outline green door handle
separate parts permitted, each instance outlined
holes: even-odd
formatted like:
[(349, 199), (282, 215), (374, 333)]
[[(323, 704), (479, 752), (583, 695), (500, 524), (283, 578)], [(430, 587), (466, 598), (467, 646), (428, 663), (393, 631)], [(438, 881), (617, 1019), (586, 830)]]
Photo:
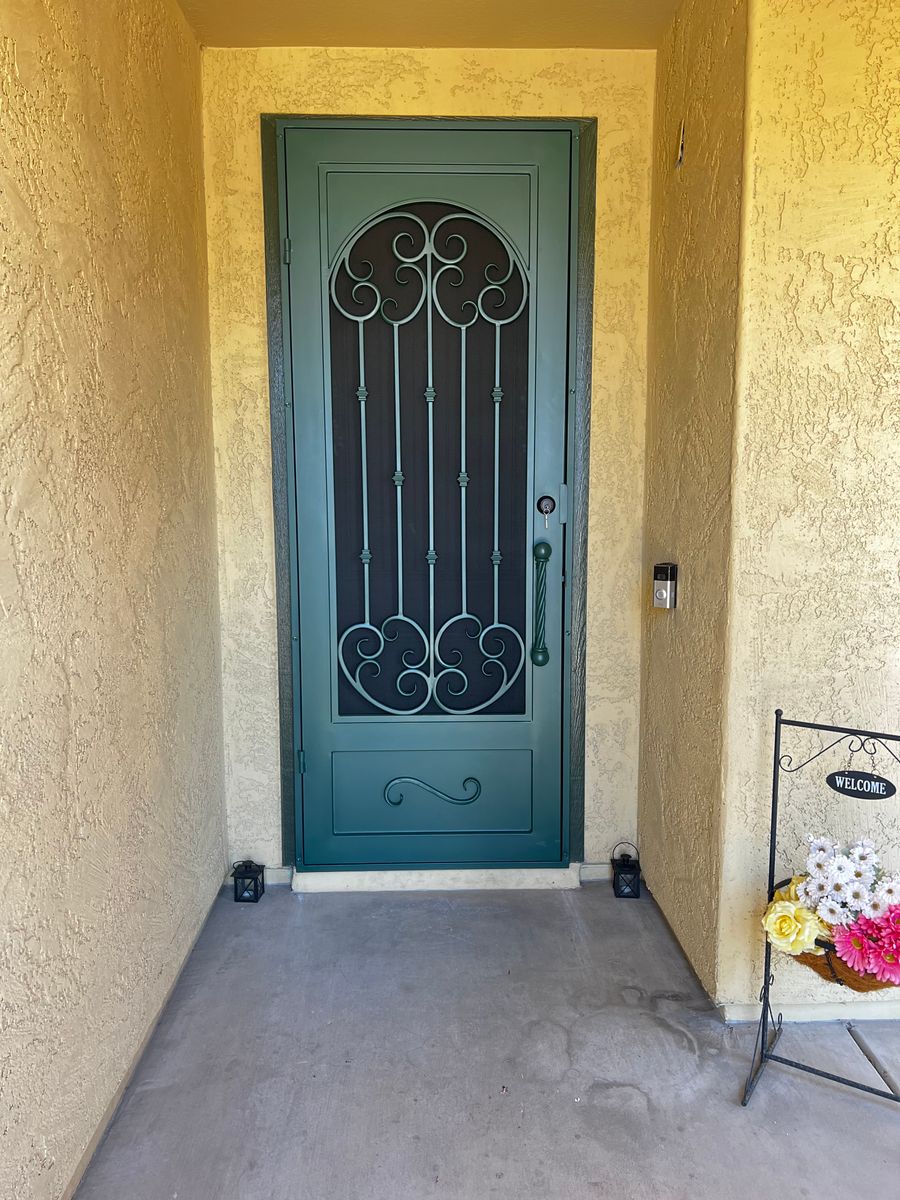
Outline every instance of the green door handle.
[(550, 656), (545, 639), (546, 615), (546, 575), (547, 565), (552, 553), (552, 546), (547, 541), (539, 541), (533, 547), (536, 573), (535, 582), (534, 639), (530, 655), (532, 663), (537, 667), (547, 666)]

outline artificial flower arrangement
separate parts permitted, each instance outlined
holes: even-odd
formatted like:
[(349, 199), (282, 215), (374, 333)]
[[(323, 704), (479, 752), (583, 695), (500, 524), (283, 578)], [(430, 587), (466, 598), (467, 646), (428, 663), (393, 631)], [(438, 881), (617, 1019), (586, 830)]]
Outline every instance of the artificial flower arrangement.
[(866, 837), (845, 848), (827, 838), (810, 836), (806, 872), (780, 885), (764, 915), (763, 924), (770, 944), (816, 971), (822, 977), (862, 992), (900, 985), (900, 877), (885, 873), (874, 843)]

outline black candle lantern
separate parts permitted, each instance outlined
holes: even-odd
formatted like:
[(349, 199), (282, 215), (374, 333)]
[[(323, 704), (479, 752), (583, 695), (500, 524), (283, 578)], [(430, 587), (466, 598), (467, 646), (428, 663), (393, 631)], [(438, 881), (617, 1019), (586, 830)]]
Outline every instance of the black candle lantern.
[[(614, 848), (611, 860), (613, 872), (613, 886), (615, 896), (619, 898), (640, 898), (640, 866), (637, 847), (629, 842), (620, 842)], [(634, 851), (634, 857), (629, 853), (624, 851), (616, 858), (616, 852), (620, 846), (630, 846)]]
[(264, 867), (248, 860), (233, 863), (232, 877), (234, 881), (234, 901), (244, 903), (256, 903), (265, 892)]

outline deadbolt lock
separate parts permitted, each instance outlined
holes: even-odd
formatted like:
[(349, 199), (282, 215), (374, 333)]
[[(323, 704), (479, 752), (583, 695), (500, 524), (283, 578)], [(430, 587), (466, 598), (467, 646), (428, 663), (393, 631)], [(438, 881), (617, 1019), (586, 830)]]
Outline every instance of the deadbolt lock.
[(556, 510), (556, 501), (552, 496), (546, 495), (542, 495), (537, 502), (537, 508), (544, 518), (545, 529), (549, 529), (549, 516)]

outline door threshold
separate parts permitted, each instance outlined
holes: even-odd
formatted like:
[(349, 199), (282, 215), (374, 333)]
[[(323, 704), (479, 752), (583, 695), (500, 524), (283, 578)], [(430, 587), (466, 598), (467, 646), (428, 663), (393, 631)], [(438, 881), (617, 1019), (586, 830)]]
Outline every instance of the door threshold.
[(291, 886), (295, 893), (349, 892), (490, 890), (509, 889), (572, 889), (580, 887), (581, 863), (573, 863), (568, 867), (467, 868), (403, 870), (294, 871)]

